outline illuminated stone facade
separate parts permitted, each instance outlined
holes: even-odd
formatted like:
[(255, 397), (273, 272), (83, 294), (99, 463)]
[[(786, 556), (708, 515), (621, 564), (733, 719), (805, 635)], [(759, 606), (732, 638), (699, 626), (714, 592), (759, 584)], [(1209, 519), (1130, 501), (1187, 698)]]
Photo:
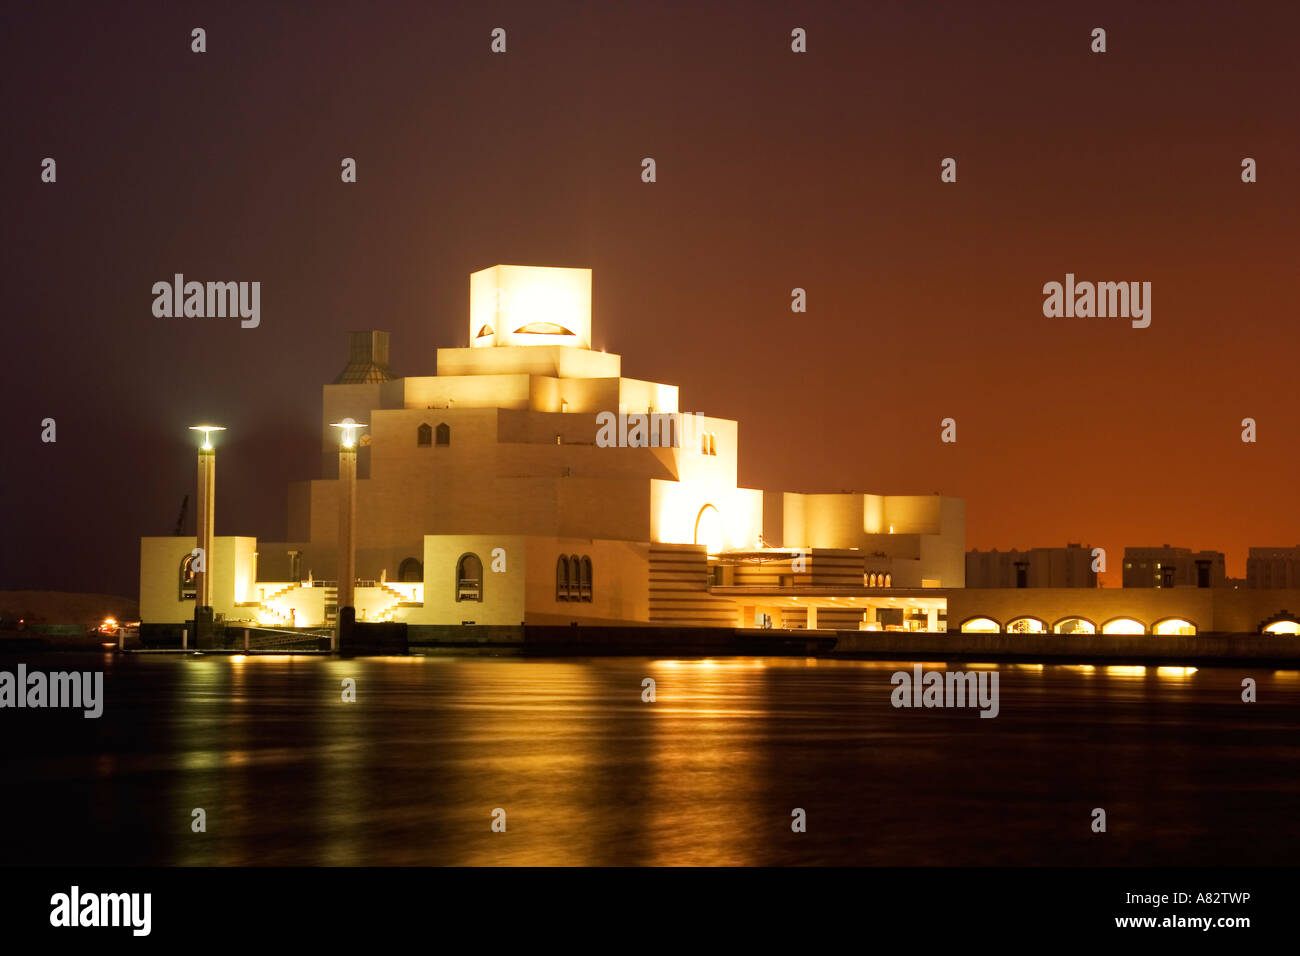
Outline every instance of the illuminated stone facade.
[[(323, 477), (290, 486), (286, 542), (220, 537), (214, 549), (214, 609), (229, 622), (244, 620), (285, 628), (332, 624), (338, 536), (337, 421), (366, 422), (359, 446), (356, 520), (357, 620), (404, 620), (411, 624), (630, 623), (753, 624), (753, 604), (727, 597), (720, 575), (757, 557), (792, 562), (803, 552), (816, 573), (835, 564), (837, 576), (861, 589), (961, 587), (964, 574), (964, 512), (961, 500), (936, 496), (783, 494), (742, 487), (738, 480), (739, 423), (685, 411), (676, 386), (623, 377), (620, 356), (591, 349), (590, 270), (497, 265), (471, 275), (469, 347), (438, 349), (435, 375), (397, 377), (390, 371), (387, 333), (352, 332), (347, 365), (334, 383), (324, 386), (321, 419)], [(192, 616), (193, 603), (178, 585), (179, 565), (192, 546), (187, 538), (142, 539), (141, 612), (145, 622), (180, 622)], [(604, 447), (597, 439), (600, 414), (675, 416), (676, 447)], [(807, 576), (794, 570), (786, 585), (797, 588)]]

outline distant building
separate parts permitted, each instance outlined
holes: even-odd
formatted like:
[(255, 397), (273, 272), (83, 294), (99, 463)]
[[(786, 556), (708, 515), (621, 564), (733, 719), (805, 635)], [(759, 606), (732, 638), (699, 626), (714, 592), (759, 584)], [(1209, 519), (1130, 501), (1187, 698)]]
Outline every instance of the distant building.
[(1066, 547), (1034, 548), (1024, 551), (1019, 550), (982, 552), (977, 549), (966, 553), (966, 588), (1097, 588), (1097, 575), (1092, 569), (1092, 547), (1069, 542)]
[(1247, 588), (1276, 589), (1300, 588), (1300, 545), (1289, 548), (1250, 548), (1248, 553), (1246, 584)]
[(1224, 553), (1215, 551), (1194, 552), (1185, 548), (1175, 548), (1166, 544), (1160, 547), (1125, 548), (1122, 582), (1124, 588), (1173, 588), (1177, 587), (1220, 588), (1228, 586)]

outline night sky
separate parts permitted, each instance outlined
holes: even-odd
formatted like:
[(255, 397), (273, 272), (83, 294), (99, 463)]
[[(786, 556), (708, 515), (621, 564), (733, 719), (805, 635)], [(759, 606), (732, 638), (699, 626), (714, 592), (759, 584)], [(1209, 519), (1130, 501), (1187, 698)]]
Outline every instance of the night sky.
[[(497, 263), (592, 267), (594, 346), (623, 354), (625, 375), (680, 385), (682, 408), (741, 421), (740, 483), (760, 489), (950, 494), (967, 498), (967, 547), (1106, 546), (1113, 585), (1126, 544), (1224, 549), (1230, 575), (1244, 576), (1246, 547), (1299, 543), (1296, 313), (1300, 7), (1292, 3), (556, 3), (8, 4), (2, 10), (4, 392), (0, 587), (137, 593), (139, 536), (171, 533), (183, 495), (194, 493), (194, 423), (211, 419), (230, 427), (220, 443), (216, 532), (283, 539), (287, 482), (316, 475), (320, 391), (345, 365), (348, 329), (389, 329), (397, 374), (434, 374), (436, 347), (467, 345), (468, 274)], [(1044, 318), (1042, 285), (1070, 272), (1081, 280), (1152, 281), (1152, 326), (1139, 331), (1122, 319)], [(262, 282), (261, 327), (241, 330), (237, 319), (154, 318), (151, 285), (178, 272), (197, 280)], [(340, 183), (341, 158), (357, 159), (358, 183)], [(957, 419), (958, 443), (941, 444), (939, 421)], [(490, 30), (506, 28), (508, 53), (490, 53)], [(792, 288), (808, 290), (808, 313), (791, 314)], [(958, 160), (958, 182), (940, 183), (942, 158)], [(790, 52), (792, 28), (807, 29), (808, 53)], [(1242, 443), (1240, 421), (1257, 419), (1259, 443)], [(1259, 182), (1242, 184), (1241, 160), (1256, 158)], [(658, 182), (641, 183), (641, 158), (656, 159)], [(207, 29), (207, 53), (190, 52), (193, 27)], [(1107, 29), (1108, 53), (1089, 52), (1096, 26)], [(39, 181), (44, 157), (57, 159), (57, 183)], [(57, 443), (40, 442), (43, 418), (57, 419)]]

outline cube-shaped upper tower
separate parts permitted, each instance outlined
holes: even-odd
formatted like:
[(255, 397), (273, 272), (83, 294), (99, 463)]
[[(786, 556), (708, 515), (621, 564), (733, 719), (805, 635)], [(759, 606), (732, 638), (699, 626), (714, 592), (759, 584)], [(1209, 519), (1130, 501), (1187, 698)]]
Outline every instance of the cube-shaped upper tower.
[(472, 273), (470, 295), (470, 345), (477, 348), (500, 346), (564, 345), (589, 349), (591, 340), (591, 269), (505, 265), (498, 265)]

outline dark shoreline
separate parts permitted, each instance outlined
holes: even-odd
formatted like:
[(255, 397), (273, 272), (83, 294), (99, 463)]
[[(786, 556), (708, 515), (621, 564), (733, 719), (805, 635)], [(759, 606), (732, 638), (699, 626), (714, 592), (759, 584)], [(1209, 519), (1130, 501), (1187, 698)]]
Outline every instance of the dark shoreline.
[[(341, 657), (399, 654), (473, 654), (531, 658), (552, 657), (807, 657), (850, 660), (912, 661), (923, 660), (1055, 664), (1069, 665), (1200, 666), (1232, 667), (1247, 664), (1300, 669), (1300, 640), (1284, 635), (1206, 633), (1195, 635), (1094, 635), (1078, 636), (903, 632), (757, 630), (722, 628), (517, 626), (513, 627), (410, 627), (405, 642), (344, 646)], [(0, 636), (0, 655), (56, 652), (119, 653), (106, 639), (11, 633)], [(260, 656), (274, 654), (329, 655), (328, 642), (293, 641), (285, 646), (262, 645), (243, 650), (242, 631), (232, 629), (225, 638), (197, 649), (203, 654)], [(126, 654), (183, 653), (177, 640), (127, 640)]]

